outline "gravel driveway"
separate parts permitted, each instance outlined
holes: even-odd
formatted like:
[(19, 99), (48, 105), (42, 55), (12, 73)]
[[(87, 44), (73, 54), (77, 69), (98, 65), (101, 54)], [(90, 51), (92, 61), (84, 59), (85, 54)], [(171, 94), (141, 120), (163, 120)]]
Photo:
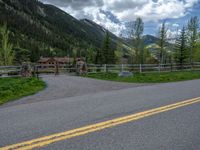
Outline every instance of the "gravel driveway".
[(23, 98), (19, 100), (8, 103), (0, 107), (6, 107), (15, 105), (33, 103), (41, 101), (57, 100), (69, 97), (79, 96), (89, 94), (93, 94), (98, 92), (102, 92), (130, 88), (142, 86), (146, 85), (148, 84), (145, 84), (123, 83), (108, 81), (98, 80), (73, 76), (61, 75), (57, 76), (51, 75), (46, 75), (42, 76), (42, 78), (47, 84), (47, 88), (44, 90), (34, 95)]

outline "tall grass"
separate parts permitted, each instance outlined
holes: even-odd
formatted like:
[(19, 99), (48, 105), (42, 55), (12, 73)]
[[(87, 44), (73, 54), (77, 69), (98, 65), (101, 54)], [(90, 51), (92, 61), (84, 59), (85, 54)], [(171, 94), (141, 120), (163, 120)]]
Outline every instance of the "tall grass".
[(34, 94), (39, 91), (45, 88), (45, 84), (42, 80), (35, 78), (22, 78), (19, 77), (15, 78), (0, 78), (0, 105), (6, 103), (6, 102), (18, 99), (22, 97)]
[(185, 71), (183, 72), (176, 72), (158, 73), (140, 73), (142, 74), (137, 73), (135, 74), (131, 77), (119, 77), (118, 74), (114, 73), (92, 73), (85, 76), (87, 77), (94, 78), (104, 80), (116, 81), (121, 82), (141, 83), (159, 83), (170, 82), (183, 81), (187, 80), (200, 79), (200, 71), (193, 71), (189, 72)]

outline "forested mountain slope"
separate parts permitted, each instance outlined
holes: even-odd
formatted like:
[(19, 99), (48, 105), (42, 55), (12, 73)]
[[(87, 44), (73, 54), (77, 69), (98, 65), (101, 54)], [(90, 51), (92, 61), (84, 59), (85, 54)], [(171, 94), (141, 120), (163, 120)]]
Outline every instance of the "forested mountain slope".
[[(86, 19), (82, 20), (78, 20), (65, 12), (54, 6), (50, 5), (44, 4), (36, 0), (0, 0), (0, 24), (4, 24), (6, 22), (9, 30), (11, 31), (11, 41), (15, 46), (23, 48), (29, 50), (31, 53), (32, 61), (37, 60), (40, 55), (46, 56), (50, 55), (65, 56), (68, 54), (73, 55), (73, 51), (81, 50), (84, 56), (84, 51), (91, 46), (95, 49), (100, 49), (102, 45), (106, 30), (102, 27), (91, 21)], [(115, 48), (117, 42), (121, 39), (116, 36), (110, 32), (111, 42), (111, 47)], [(125, 42), (124, 43), (125, 45), (129, 45)]]

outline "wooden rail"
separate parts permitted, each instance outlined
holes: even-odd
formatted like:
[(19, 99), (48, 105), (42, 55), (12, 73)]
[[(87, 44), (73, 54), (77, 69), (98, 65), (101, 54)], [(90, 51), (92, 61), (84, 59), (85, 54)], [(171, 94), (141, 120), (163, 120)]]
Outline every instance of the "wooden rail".
[[(169, 72), (182, 70), (189, 71), (194, 70), (192, 71), (199, 70), (200, 70), (200, 62), (196, 62), (191, 65), (192, 64), (185, 64), (182, 66), (179, 64), (107, 64), (103, 65), (97, 64), (88, 64), (87, 67), (88, 73), (105, 72), (115, 72), (117, 73), (123, 71), (146, 73), (147, 72)], [(31, 71), (31, 73), (36, 75), (41, 74), (54, 74), (56, 70), (56, 66), (54, 65), (41, 65), (33, 64), (35, 65), (30, 65)], [(0, 77), (11, 76), (20, 76), (21, 74), (22, 66), (0, 66)], [(59, 73), (73, 73), (77, 71), (77, 70), (74, 66), (70, 65), (59, 65), (58, 68)]]

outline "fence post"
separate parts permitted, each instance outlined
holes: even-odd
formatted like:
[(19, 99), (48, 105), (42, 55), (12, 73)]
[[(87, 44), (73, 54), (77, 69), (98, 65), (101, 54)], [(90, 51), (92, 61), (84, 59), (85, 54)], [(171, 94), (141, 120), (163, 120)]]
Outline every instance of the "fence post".
[(124, 64), (122, 64), (121, 67), (121, 72), (125, 71), (124, 70)]
[(36, 75), (39, 80), (39, 72), (37, 64), (36, 66)]
[(191, 64), (191, 72), (193, 69), (193, 61)]
[(170, 64), (171, 72), (173, 72), (173, 63)]
[(104, 72), (107, 72), (107, 65), (105, 63), (104, 68)]
[(36, 77), (36, 65), (33, 65), (31, 66), (32, 70), (32, 76), (35, 77)]
[(142, 64), (140, 64), (140, 73), (142, 73)]
[(161, 71), (161, 64), (159, 62), (159, 74)]

